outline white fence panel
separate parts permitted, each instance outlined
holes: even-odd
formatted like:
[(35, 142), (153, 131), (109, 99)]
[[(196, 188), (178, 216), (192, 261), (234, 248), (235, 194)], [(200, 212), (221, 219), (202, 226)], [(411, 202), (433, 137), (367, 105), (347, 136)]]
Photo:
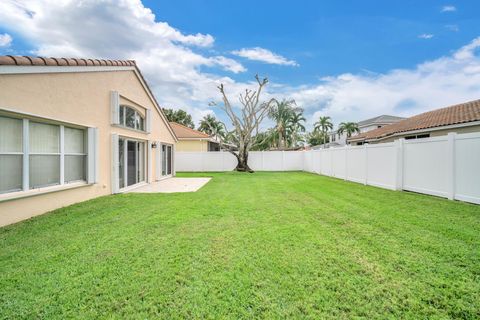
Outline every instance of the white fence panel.
[(404, 166), (403, 189), (422, 193), (445, 197), (448, 197), (448, 176), (452, 170), (449, 168), (448, 151), (448, 144), (447, 137), (437, 137), (431, 138), (404, 141)]
[(332, 164), (331, 162), (332, 168), (332, 176), (338, 178), (345, 179), (346, 169), (346, 148), (344, 147), (342, 148), (331, 148), (331, 154), (332, 152), (331, 158)]
[(282, 171), (294, 171), (303, 170), (303, 160), (305, 153), (306, 152), (298, 151), (287, 151), (283, 152), (283, 161), (284, 159), (283, 167)]
[(249, 152), (249, 156), (248, 163), (251, 169), (255, 171), (262, 171), (263, 169), (263, 152), (253, 151), (255, 152)]
[(366, 179), (366, 146), (354, 146), (347, 149), (347, 165), (346, 163), (347, 171), (347, 180), (360, 183), (365, 183)]
[(480, 133), (472, 133), (470, 134), (460, 134), (455, 141), (455, 156), (454, 160), (455, 166), (454, 181), (455, 199), (480, 204)]
[(264, 159), (263, 166), (263, 171), (282, 171), (283, 165), (283, 155), (282, 157), (283, 152), (281, 151), (272, 151), (268, 152), (264, 152), (263, 155)]
[(312, 161), (312, 168), (314, 173), (320, 174), (321, 172), (321, 151), (319, 150), (315, 150), (314, 152), (313, 150)]
[(320, 169), (320, 174), (331, 176), (332, 174), (332, 158), (330, 149), (325, 149), (320, 151), (320, 164), (321, 162)]
[(223, 171), (223, 152), (206, 152), (202, 154), (202, 171)]
[(396, 189), (396, 151), (394, 143), (381, 143), (383, 144), (368, 145), (366, 149), (367, 155), (366, 154), (367, 163), (366, 167), (367, 177), (367, 184), (370, 185), (390, 189)]
[(306, 151), (304, 152), (303, 165), (303, 170), (307, 172), (314, 172), (313, 166), (314, 166), (313, 160), (313, 156), (314, 154), (312, 150), (308, 151)]
[(202, 171), (202, 154), (204, 153), (198, 152), (174, 152), (174, 159), (176, 171)]

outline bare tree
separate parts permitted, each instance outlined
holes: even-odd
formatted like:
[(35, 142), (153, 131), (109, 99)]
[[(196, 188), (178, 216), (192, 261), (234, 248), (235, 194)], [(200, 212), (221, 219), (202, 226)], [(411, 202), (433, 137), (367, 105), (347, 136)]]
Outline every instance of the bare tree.
[(274, 100), (272, 99), (267, 102), (260, 102), (260, 96), (263, 88), (268, 82), (267, 78), (260, 79), (257, 74), (255, 78), (259, 86), (256, 91), (246, 89), (244, 93), (240, 94), (239, 101), (242, 106), (240, 112), (236, 113), (227, 96), (225, 90), (224, 85), (220, 84), (218, 88), (222, 96), (223, 103), (220, 107), (227, 115), (232, 122), (234, 139), (227, 144), (222, 137), (220, 144), (222, 148), (233, 154), (237, 159), (236, 171), (249, 172), (254, 172), (248, 165), (248, 154), (254, 143), (258, 142), (255, 138), (259, 132), (259, 125), (268, 114), (270, 107)]

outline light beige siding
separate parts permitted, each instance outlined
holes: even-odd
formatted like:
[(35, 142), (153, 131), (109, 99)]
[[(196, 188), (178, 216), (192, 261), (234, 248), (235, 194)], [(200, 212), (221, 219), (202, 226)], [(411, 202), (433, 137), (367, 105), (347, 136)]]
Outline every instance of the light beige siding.
[(204, 140), (181, 140), (177, 142), (176, 147), (176, 151), (185, 152), (207, 152), (208, 150), (208, 141)]

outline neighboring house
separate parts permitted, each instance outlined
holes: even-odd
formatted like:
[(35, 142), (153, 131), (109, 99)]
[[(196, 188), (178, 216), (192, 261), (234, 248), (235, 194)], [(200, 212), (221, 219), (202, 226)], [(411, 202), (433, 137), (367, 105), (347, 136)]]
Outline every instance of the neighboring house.
[(218, 141), (213, 137), (207, 134), (202, 132), (185, 126), (175, 122), (169, 122), (178, 139), (176, 146), (176, 151), (185, 152), (199, 152), (216, 151), (220, 151), (220, 145)]
[[(361, 133), (369, 131), (376, 129), (395, 123), (406, 118), (388, 115), (387, 115), (383, 115), (365, 120), (358, 122), (358, 127)], [(336, 130), (328, 132), (329, 140), (330, 141), (327, 145), (327, 147), (336, 147), (345, 146), (347, 143), (347, 134), (345, 133), (339, 134)]]
[(0, 56), (0, 225), (8, 224), (74, 203), (109, 194), (122, 192), (175, 174), (173, 159), (174, 146), (177, 140), (173, 131), (134, 61)]
[(388, 115), (382, 115), (376, 117), (358, 122), (358, 127), (360, 131), (360, 133), (362, 133), (383, 127), (400, 121), (405, 119), (404, 117), (400, 117)]
[(450, 132), (463, 133), (480, 132), (480, 100), (476, 100), (420, 114), (406, 119), (390, 125), (386, 126), (351, 137), (348, 142), (353, 145), (361, 145), (365, 143), (378, 143), (391, 142), (399, 138), (410, 139), (416, 139), (447, 135)]

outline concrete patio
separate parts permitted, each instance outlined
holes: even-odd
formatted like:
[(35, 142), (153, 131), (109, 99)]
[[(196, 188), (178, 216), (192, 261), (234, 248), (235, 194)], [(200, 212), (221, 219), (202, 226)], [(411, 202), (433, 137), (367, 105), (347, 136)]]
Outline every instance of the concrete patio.
[(211, 178), (180, 178), (174, 177), (171, 178), (145, 185), (139, 187), (131, 190), (128, 192), (137, 193), (165, 193), (188, 192), (194, 192), (198, 190), (211, 180)]

